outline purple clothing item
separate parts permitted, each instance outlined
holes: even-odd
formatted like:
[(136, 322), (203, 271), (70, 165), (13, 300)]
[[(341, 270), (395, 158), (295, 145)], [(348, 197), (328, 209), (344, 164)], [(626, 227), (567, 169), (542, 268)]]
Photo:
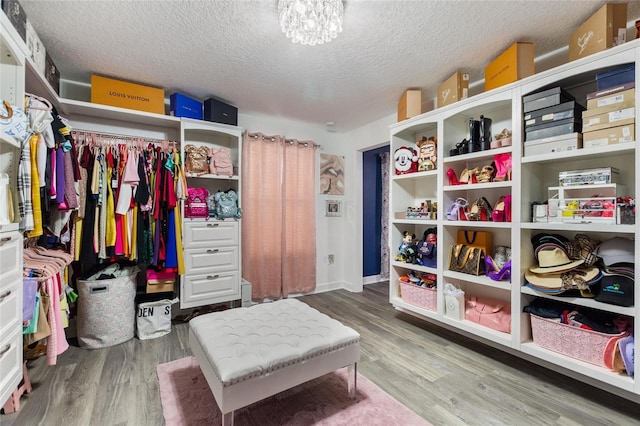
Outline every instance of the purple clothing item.
[(36, 294), (38, 286), (38, 282), (34, 279), (30, 278), (23, 278), (23, 303), (22, 318), (23, 322), (28, 321), (33, 319), (36, 302)]
[(65, 188), (65, 173), (64, 156), (64, 152), (62, 148), (58, 148), (56, 151), (56, 167), (55, 171), (56, 177), (56, 203), (60, 204), (64, 202)]

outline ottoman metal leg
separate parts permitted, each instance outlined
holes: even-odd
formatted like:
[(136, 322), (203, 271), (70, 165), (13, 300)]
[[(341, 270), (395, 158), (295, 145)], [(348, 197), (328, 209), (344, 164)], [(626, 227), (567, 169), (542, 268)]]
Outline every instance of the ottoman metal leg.
[(222, 426), (233, 426), (233, 423), (234, 413), (232, 410), (231, 412), (225, 413), (222, 414)]
[(353, 400), (356, 398), (357, 382), (357, 363), (348, 366), (348, 390), (349, 398)]

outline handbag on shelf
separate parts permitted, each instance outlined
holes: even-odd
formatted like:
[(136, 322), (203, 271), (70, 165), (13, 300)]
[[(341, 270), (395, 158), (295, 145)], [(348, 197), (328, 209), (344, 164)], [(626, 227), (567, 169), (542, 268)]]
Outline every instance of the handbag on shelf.
[(185, 156), (185, 167), (187, 175), (200, 175), (210, 173), (209, 164), (209, 148), (205, 146), (197, 146), (190, 144), (184, 146)]
[(511, 308), (510, 303), (484, 297), (469, 296), (465, 298), (465, 319), (487, 327), (501, 332), (510, 333), (511, 329)]
[(485, 274), (485, 267), (484, 254), (480, 248), (468, 246), (464, 244), (451, 245), (448, 270), (479, 276)]
[(482, 249), (484, 255), (493, 255), (492, 250), (493, 244), (492, 233), (487, 231), (478, 231), (464, 230), (460, 229), (457, 233), (457, 244), (463, 244), (472, 247), (476, 247)]
[(11, 104), (5, 100), (0, 105), (0, 131), (15, 140), (17, 144), (21, 146), (23, 141), (26, 139), (29, 132), (28, 117), (22, 108)]
[(209, 216), (207, 203), (208, 191), (206, 188), (188, 188), (188, 194), (187, 198), (185, 202), (184, 216), (188, 218), (196, 218), (201, 217), (208, 218)]

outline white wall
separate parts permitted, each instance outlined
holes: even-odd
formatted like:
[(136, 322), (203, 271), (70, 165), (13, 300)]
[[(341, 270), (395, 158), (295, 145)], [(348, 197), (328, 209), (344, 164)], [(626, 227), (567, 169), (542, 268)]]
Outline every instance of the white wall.
[(345, 179), (350, 185), (350, 194), (345, 211), (347, 215), (344, 234), (349, 237), (345, 242), (345, 250), (350, 254), (349, 261), (345, 262), (343, 271), (346, 289), (356, 292), (362, 291), (363, 283), (362, 253), (363, 229), (362, 193), (363, 189), (362, 174), (362, 152), (389, 144), (389, 137), (390, 133), (389, 126), (397, 122), (396, 111), (391, 115), (384, 117), (345, 134), (346, 138), (349, 142), (350, 153), (346, 162), (346, 175)]

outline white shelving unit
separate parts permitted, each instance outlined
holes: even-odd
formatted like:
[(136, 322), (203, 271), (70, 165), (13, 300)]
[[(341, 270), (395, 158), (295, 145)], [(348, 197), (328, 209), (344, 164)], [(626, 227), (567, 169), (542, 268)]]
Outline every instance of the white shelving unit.
[[(634, 307), (624, 307), (607, 304), (584, 298), (572, 298), (544, 295), (524, 286), (524, 274), (535, 261), (530, 238), (540, 232), (561, 234), (571, 239), (578, 233), (585, 233), (602, 242), (617, 235), (635, 239), (635, 251), (640, 254), (640, 221), (630, 225), (596, 223), (546, 223), (532, 222), (530, 207), (532, 202), (547, 200), (549, 187), (558, 187), (558, 172), (613, 166), (620, 170), (619, 182), (626, 194), (638, 200), (640, 153), (635, 142), (560, 153), (523, 157), (523, 143), (522, 96), (552, 87), (561, 86), (579, 100), (595, 90), (595, 74), (619, 65), (640, 62), (640, 39), (558, 67), (390, 126), (391, 153), (401, 146), (415, 147), (416, 140), (438, 134), (438, 169), (435, 174), (396, 175), (392, 163), (390, 183), (390, 252), (392, 259), (402, 239), (402, 231), (409, 231), (420, 237), (427, 227), (438, 226), (438, 264), (428, 271), (437, 275), (437, 309), (433, 312), (413, 305), (402, 299), (397, 279), (411, 271), (423, 271), (424, 267), (395, 261), (390, 264), (390, 303), (396, 308), (565, 374), (636, 401), (640, 401), (640, 381), (540, 347), (533, 342), (529, 317), (522, 309), (537, 297), (544, 297), (633, 318), (635, 329), (640, 327), (640, 292), (636, 291)], [(456, 243), (458, 229), (490, 231), (493, 236), (493, 244), (512, 247), (512, 281), (494, 281), (485, 276), (475, 276), (448, 271), (449, 247)], [(511, 333), (501, 333), (466, 320), (458, 321), (444, 316), (444, 283), (454, 283), (470, 295), (490, 297), (510, 302), (512, 314)], [(512, 222), (470, 221), (448, 221), (446, 214), (453, 201), (461, 196), (471, 203), (483, 196), (493, 205), (499, 197), (507, 194), (512, 196)], [(512, 146), (455, 156), (449, 156), (450, 149), (469, 135), (468, 119), (479, 119), (480, 115), (491, 118), (493, 136), (505, 128), (512, 130)], [(494, 154), (511, 153), (513, 161), (511, 181), (450, 186), (447, 175), (449, 167), (459, 176), (462, 170), (491, 164)], [(394, 213), (419, 204), (426, 198), (438, 199), (438, 219), (432, 223), (396, 219)], [(639, 72), (636, 67), (636, 81), (640, 80)], [(636, 142), (640, 132), (636, 126)], [(636, 106), (640, 99), (636, 91)], [(636, 361), (636, 371), (640, 366), (640, 362)], [(636, 352), (640, 346), (636, 340)]]
[[(18, 229), (18, 222), (0, 225), (0, 406), (4, 405), (11, 395), (18, 387), (23, 377), (22, 300), (23, 296), (22, 269), (23, 238)], [(0, 102), (4, 100), (13, 105), (22, 105), (25, 87), (25, 57), (15, 40), (8, 36), (7, 28), (13, 29), (4, 14), (0, 12)], [(20, 142), (0, 131), (0, 173), (5, 173), (9, 175), (11, 183), (17, 182), (17, 168), (21, 150)], [(14, 217), (19, 220), (17, 208), (17, 189), (15, 184), (10, 184), (14, 202)], [(8, 200), (0, 200), (4, 204)]]
[[(183, 235), (185, 262), (187, 273), (181, 277), (180, 308), (187, 308), (236, 300), (241, 299), (241, 220), (193, 219), (183, 217)], [(188, 187), (205, 187), (210, 194), (231, 189), (235, 190), (239, 195), (238, 203), (241, 208), (240, 186), (241, 184), (242, 132), (238, 127), (190, 119), (182, 119), (181, 128), (182, 154), (184, 159), (184, 147), (189, 144), (211, 148), (228, 148), (231, 153), (231, 160), (234, 165), (234, 172), (233, 176), (211, 174), (207, 174), (196, 177), (187, 177)]]

